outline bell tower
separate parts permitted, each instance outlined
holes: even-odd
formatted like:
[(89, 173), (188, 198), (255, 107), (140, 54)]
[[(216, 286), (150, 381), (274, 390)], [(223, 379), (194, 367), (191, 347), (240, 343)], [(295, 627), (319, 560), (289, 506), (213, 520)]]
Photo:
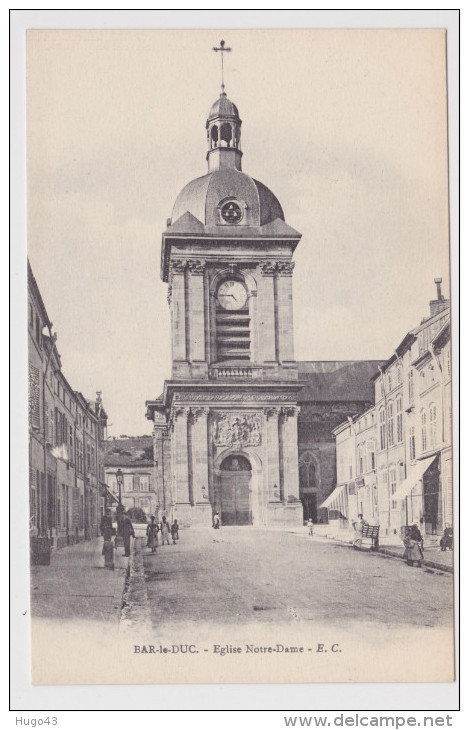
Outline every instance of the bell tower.
[[(298, 485), (297, 398), (300, 387), (293, 350), (292, 258), (301, 235), (285, 223), (282, 207), (268, 187), (241, 171), (241, 120), (236, 106), (226, 95), (223, 76), (221, 94), (211, 107), (206, 123), (208, 173), (188, 183), (179, 194), (162, 238), (161, 277), (167, 283), (172, 335), (172, 378), (165, 382), (162, 397), (147, 403), (147, 415), (154, 423), (155, 458), (158, 462), (158, 499), (161, 512), (186, 524), (210, 524), (214, 510), (220, 512), (222, 524), (301, 524), (302, 514)], [(229, 51), (222, 41), (216, 51)]]

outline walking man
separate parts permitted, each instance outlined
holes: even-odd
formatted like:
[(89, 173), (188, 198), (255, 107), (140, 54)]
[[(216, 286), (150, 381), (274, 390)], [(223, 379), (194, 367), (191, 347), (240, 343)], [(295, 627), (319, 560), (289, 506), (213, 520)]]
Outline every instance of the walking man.
[(135, 537), (135, 535), (132, 523), (130, 517), (126, 511), (122, 516), (122, 534), (124, 542), (125, 556), (128, 557), (130, 556), (130, 543), (131, 537)]

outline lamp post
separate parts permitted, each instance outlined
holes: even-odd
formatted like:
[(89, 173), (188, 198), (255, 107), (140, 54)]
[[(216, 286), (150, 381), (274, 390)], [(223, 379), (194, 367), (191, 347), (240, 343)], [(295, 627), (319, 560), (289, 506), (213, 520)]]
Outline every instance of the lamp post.
[(116, 512), (117, 512), (117, 532), (115, 540), (115, 547), (123, 547), (122, 524), (122, 516), (124, 509), (122, 503), (122, 493), (123, 473), (121, 469), (119, 468), (116, 473), (116, 478), (118, 489), (118, 504)]
[(118, 495), (119, 505), (123, 504), (122, 503), (122, 492), (123, 474), (122, 470), (119, 468), (116, 473), (116, 477), (118, 489)]

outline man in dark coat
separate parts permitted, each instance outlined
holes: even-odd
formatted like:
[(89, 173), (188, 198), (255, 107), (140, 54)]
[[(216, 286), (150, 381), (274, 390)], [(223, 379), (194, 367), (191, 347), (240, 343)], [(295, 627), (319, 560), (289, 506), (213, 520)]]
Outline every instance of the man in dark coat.
[(124, 542), (125, 556), (128, 557), (130, 556), (130, 543), (131, 537), (135, 537), (135, 535), (131, 520), (127, 512), (122, 514), (121, 530), (122, 528), (122, 535)]

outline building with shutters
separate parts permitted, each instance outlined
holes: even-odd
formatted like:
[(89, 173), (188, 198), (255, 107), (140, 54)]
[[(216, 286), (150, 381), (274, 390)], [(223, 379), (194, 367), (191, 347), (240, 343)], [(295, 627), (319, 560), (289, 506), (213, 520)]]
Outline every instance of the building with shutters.
[(404, 526), (417, 522), (425, 534), (441, 534), (446, 524), (453, 525), (451, 384), (450, 302), (441, 294), (441, 279), (435, 279), (438, 297), (430, 302), (430, 313), (411, 332), (407, 333), (392, 355), (373, 375), (374, 403), (372, 407), (339, 425), (335, 430), (337, 461), (337, 487), (322, 504), (334, 518), (339, 511), (346, 516), (345, 524), (352, 523), (360, 512), (370, 523), (379, 524), (383, 535), (400, 535)]
[(32, 537), (48, 537), (53, 547), (61, 547), (98, 535), (100, 519), (104, 509), (104, 473), (102, 443), (106, 435), (107, 416), (98, 391), (95, 400), (88, 400), (71, 386), (64, 374), (51, 323), (35, 278), (28, 261), (28, 357), (29, 379), (29, 481), (30, 533)]
[(123, 476), (121, 495), (122, 503), (126, 510), (133, 509), (140, 509), (148, 516), (158, 514), (158, 506), (155, 479), (152, 435), (139, 437), (112, 438), (104, 442), (104, 460), (105, 480), (109, 490), (115, 501), (118, 497), (117, 470), (121, 469)]

